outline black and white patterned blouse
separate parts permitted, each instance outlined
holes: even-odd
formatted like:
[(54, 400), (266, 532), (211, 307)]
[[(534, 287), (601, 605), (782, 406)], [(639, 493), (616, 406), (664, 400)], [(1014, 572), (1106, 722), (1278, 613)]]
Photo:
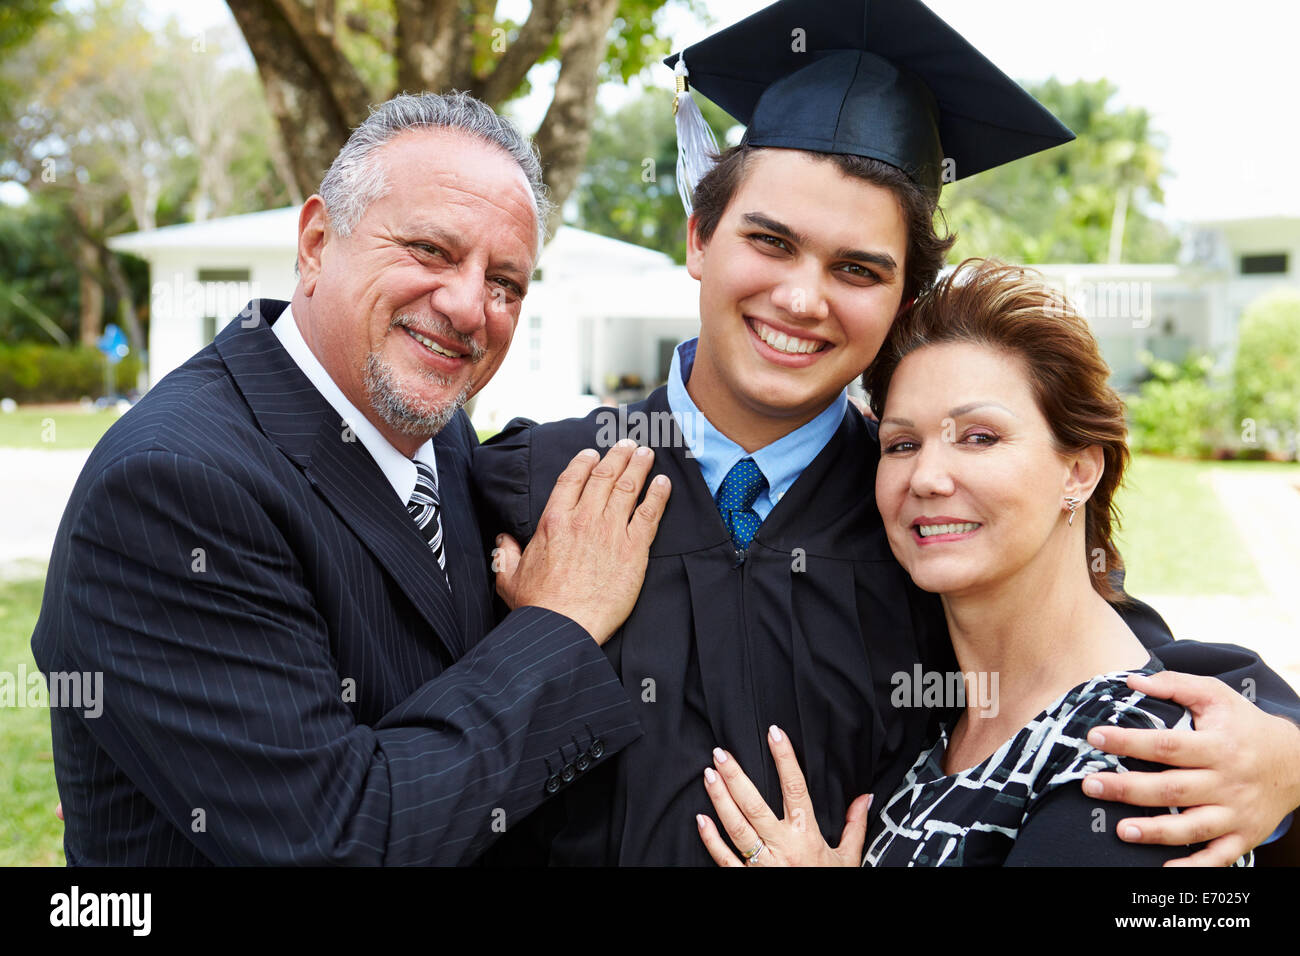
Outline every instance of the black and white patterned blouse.
[[(979, 765), (948, 776), (942, 769), (948, 743), (948, 727), (941, 728), (939, 740), (919, 757), (883, 810), (863, 865), (882, 866), (1118, 865), (1159, 865), (1169, 859), (1186, 856), (1197, 848), (1128, 844), (1114, 834), (1120, 818), (1167, 813), (1167, 808), (1142, 808), (1089, 798), (1082, 793), (1081, 780), (1091, 772), (1165, 769), (1100, 751), (1086, 741), (1087, 732), (1098, 725), (1141, 728), (1191, 728), (1191, 715), (1182, 706), (1128, 689), (1125, 681), (1130, 673), (1152, 674), (1162, 667), (1154, 658), (1138, 671), (1123, 671), (1097, 676), (1062, 695)], [(1235, 865), (1252, 865), (1249, 853)]]

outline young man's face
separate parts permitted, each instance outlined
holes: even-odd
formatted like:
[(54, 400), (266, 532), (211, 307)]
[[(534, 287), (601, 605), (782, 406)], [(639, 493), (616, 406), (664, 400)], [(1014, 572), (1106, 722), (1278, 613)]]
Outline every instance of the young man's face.
[(901, 304), (907, 243), (906, 226), (896, 197), (887, 189), (844, 175), (832, 162), (794, 150), (766, 149), (749, 158), (745, 177), (707, 243), (700, 242), (692, 219), (687, 256), (688, 271), (701, 282), (701, 334), (688, 389), (713, 424), (739, 442), (760, 422), (779, 423), (785, 433), (812, 419), (867, 367), (876, 354)]

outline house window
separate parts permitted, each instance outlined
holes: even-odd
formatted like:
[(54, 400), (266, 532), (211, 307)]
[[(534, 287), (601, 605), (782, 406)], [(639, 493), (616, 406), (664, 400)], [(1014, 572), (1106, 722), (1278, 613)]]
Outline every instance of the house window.
[(251, 274), (249, 269), (199, 269), (196, 277), (203, 289), (203, 343), (211, 342), (215, 338), (217, 331), (235, 316), (247, 303), (252, 296), (249, 285)]
[(1240, 262), (1240, 275), (1284, 274), (1288, 272), (1288, 253), (1283, 253), (1242, 256)]

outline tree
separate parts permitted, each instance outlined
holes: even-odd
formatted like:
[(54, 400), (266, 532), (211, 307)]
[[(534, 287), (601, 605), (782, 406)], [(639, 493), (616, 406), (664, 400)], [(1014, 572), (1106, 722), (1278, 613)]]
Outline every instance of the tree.
[(59, 13), (41, 24), (26, 43), (10, 53), (0, 70), (0, 83), (18, 92), (0, 108), (0, 178), (18, 181), (66, 220), (69, 252), (78, 272), (79, 342), (92, 345), (99, 335), (106, 301), (118, 302), (117, 315), (136, 351), (144, 346), (133, 287), (120, 258), (107, 248), (107, 237), (132, 229), (147, 229), (184, 217), (191, 196), (201, 217), (282, 205), (288, 195), (270, 172), (274, 130), (250, 70), (231, 66), (221, 58), (219, 35), (200, 40), (182, 36), (172, 23), (158, 37), (142, 26), (139, 8), (132, 0), (101, 0), (92, 6)]
[[(550, 104), (534, 138), (543, 159), (545, 181), (559, 208), (575, 185), (587, 153), (597, 85), (606, 77), (630, 78), (668, 52), (666, 41), (655, 36), (655, 16), (666, 0), (534, 0), (523, 23), (497, 17), (498, 0), (226, 0), (258, 65), (270, 108), (283, 137), (296, 186), (304, 194), (314, 192), (333, 157), (367, 113), (368, 106), (399, 92), (467, 90), (497, 109), (529, 88), (529, 71), (540, 63), (559, 62)], [(696, 10), (701, 0), (673, 0)]]
[[(676, 135), (672, 107), (672, 92), (665, 89), (648, 91), (612, 112), (598, 114), (593, 124), (590, 150), (579, 183), (576, 225), (592, 232), (666, 252), (680, 263), (685, 261), (686, 217), (678, 195), (676, 183)], [(726, 131), (736, 124), (726, 113), (702, 97), (695, 98), (703, 114), (723, 144)]]
[(948, 223), (959, 236), (952, 259), (993, 255), (1024, 263), (1069, 262), (1172, 261), (1178, 244), (1165, 226), (1149, 214), (1164, 201), (1160, 181), (1165, 173), (1162, 139), (1152, 130), (1146, 110), (1111, 106), (1116, 87), (1104, 79), (1063, 84), (1053, 79), (1026, 88), (1078, 135), (1075, 141), (944, 187), (942, 202)]

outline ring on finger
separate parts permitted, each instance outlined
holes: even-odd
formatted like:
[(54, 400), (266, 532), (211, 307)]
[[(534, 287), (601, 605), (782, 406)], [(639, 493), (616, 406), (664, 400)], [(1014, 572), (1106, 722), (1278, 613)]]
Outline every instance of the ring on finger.
[(741, 855), (746, 865), (752, 863), (757, 856), (763, 851), (764, 847), (762, 840), (758, 840), (754, 846), (749, 851), (742, 851)]

